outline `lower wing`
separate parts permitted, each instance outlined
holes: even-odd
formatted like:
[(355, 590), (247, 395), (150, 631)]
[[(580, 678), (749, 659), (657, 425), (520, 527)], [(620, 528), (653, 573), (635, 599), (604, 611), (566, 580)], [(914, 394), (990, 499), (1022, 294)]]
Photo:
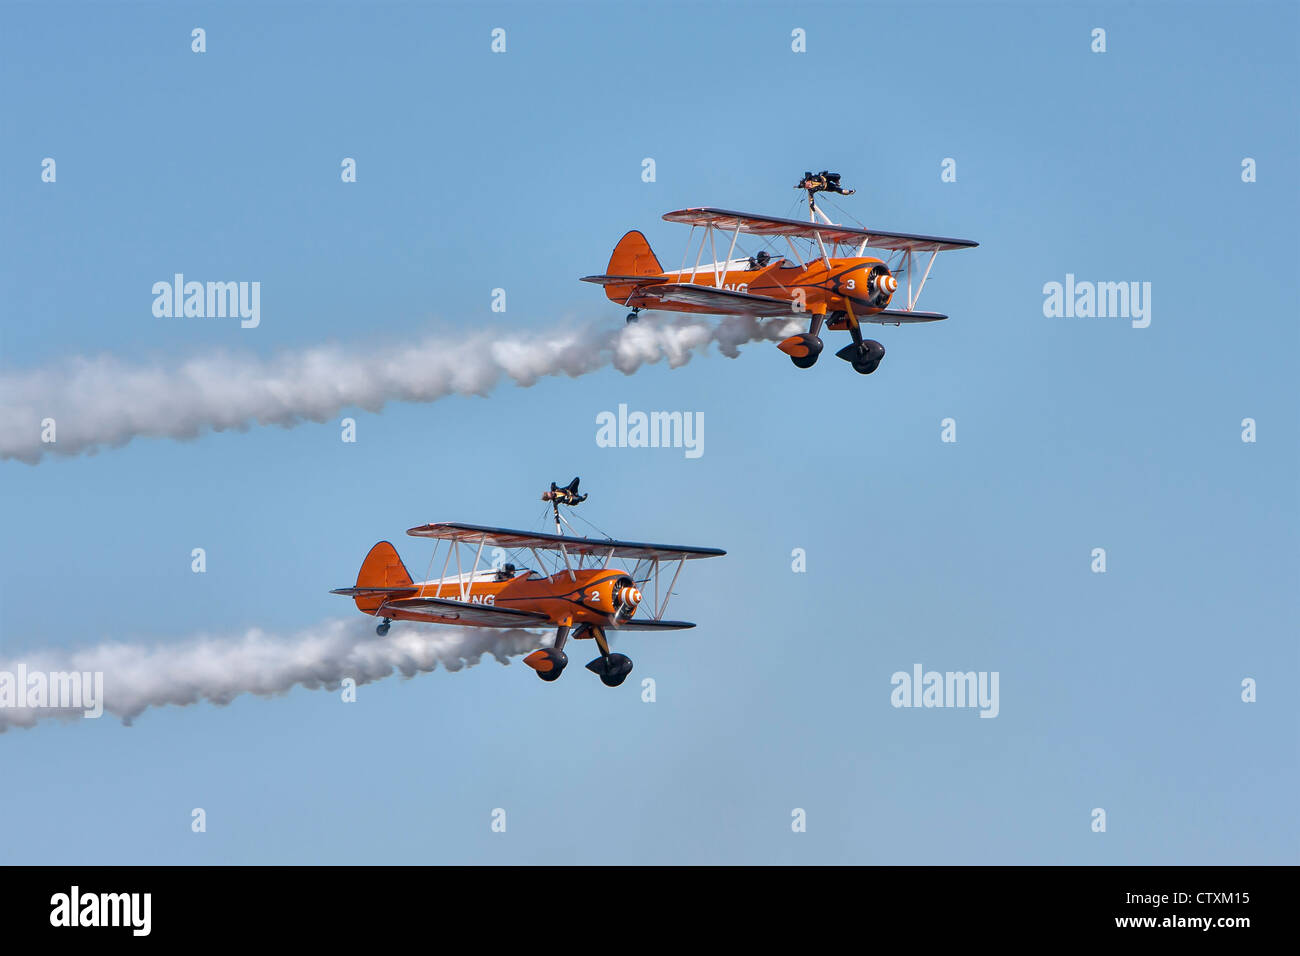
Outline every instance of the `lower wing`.
[(689, 283), (664, 283), (637, 290), (639, 296), (672, 304), (684, 304), (706, 309), (714, 314), (735, 315), (745, 315), (759, 317), (792, 317), (796, 314), (794, 301), (732, 290)]
[(938, 321), (947, 319), (948, 315), (932, 312), (927, 312), (908, 310), (894, 310), (886, 309), (874, 314), (858, 316), (860, 322), (884, 324), (900, 324)]
[(536, 627), (551, 624), (550, 616), (538, 612), (437, 598), (407, 598), (387, 601), (378, 613), (385, 609), (393, 609), (434, 622), (463, 624), (484, 627)]
[(638, 631), (674, 630), (691, 628), (696, 627), (695, 623), (678, 621), (640, 620), (633, 619), (619, 624), (608, 625), (608, 629)]

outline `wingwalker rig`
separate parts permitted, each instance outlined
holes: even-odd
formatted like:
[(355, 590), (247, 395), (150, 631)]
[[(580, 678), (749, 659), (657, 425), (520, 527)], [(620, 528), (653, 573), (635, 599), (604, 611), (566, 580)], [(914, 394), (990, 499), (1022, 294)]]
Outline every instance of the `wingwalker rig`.
[(815, 204), (815, 194), (819, 192), (831, 192), (843, 195), (853, 195), (857, 190), (843, 188), (840, 182), (841, 174), (824, 170), (820, 173), (815, 175), (806, 171), (800, 182), (796, 184), (795, 189), (806, 189), (809, 208), (809, 221), (814, 222), (819, 215), (825, 223), (834, 225), (821, 211)]
[(555, 482), (551, 482), (549, 491), (543, 493), (541, 497), (542, 501), (551, 503), (553, 512), (556, 534), (562, 534), (561, 521), (572, 529), (567, 520), (562, 518), (559, 508), (562, 504), (569, 507), (575, 507), (587, 499), (587, 494), (578, 494), (580, 477), (575, 477), (567, 487), (559, 488)]
[[(610, 687), (621, 685), (633, 667), (628, 656), (611, 652), (606, 636), (608, 630), (664, 631), (695, 627), (689, 622), (663, 619), (679, 573), (687, 560), (724, 555), (722, 549), (641, 543), (563, 533), (565, 527), (573, 531), (560, 506), (572, 508), (586, 500), (577, 478), (564, 488), (553, 483), (541, 499), (550, 503), (556, 530), (554, 534), (457, 523), (426, 524), (409, 529), (407, 535), (437, 540), (429, 571), (442, 541), (449, 542), (440, 577), (414, 582), (391, 542), (377, 542), (364, 559), (354, 587), (337, 589), (333, 593), (352, 597), (359, 611), (382, 619), (376, 633), (385, 637), (393, 620), (501, 628), (555, 628), (555, 642), (528, 655), (524, 661), (543, 681), (555, 681), (569, 663), (564, 649), (568, 640), (594, 639), (600, 655), (585, 666)], [(479, 568), (486, 547), (501, 552), (491, 567)], [(629, 571), (611, 564), (619, 558), (635, 561)], [(661, 576), (671, 565), (672, 575), (665, 588), (661, 586)], [(467, 549), (472, 556), (465, 571), (461, 552)], [(535, 566), (517, 566), (530, 555)], [(454, 559), (455, 574), (448, 573)]]
[[(641, 231), (628, 231), (615, 247), (605, 274), (582, 278), (603, 286), (608, 299), (631, 309), (626, 320), (633, 323), (642, 309), (791, 320), (808, 316), (808, 331), (785, 338), (777, 346), (801, 369), (811, 368), (823, 350), (822, 329), (848, 332), (852, 342), (834, 353), (863, 375), (875, 372), (885, 353), (884, 345), (862, 335), (862, 324), (898, 325), (946, 320), (945, 314), (916, 309), (938, 251), (977, 247), (975, 241), (837, 225), (816, 205), (817, 193), (851, 195), (855, 192), (842, 186), (840, 174), (824, 170), (817, 174), (806, 172), (795, 188), (807, 191), (807, 221), (696, 206), (667, 213), (662, 219), (692, 226), (680, 269), (664, 270)], [(771, 248), (747, 252), (739, 243), (741, 233)], [(913, 257), (930, 254), (914, 290)], [(702, 230), (693, 267), (686, 265), (696, 228)], [(906, 306), (894, 308), (894, 299), (903, 297), (899, 279), (906, 273)], [(866, 254), (868, 249), (888, 250), (883, 258)]]

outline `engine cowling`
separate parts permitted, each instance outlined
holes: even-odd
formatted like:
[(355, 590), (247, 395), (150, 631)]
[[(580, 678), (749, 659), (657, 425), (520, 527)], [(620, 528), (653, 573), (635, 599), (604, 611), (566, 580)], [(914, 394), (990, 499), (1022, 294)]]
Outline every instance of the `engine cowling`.
[(643, 597), (630, 577), (624, 576), (586, 587), (581, 601), (589, 608), (610, 615), (631, 616)]
[(887, 306), (892, 296), (898, 289), (898, 282), (885, 263), (877, 261), (872, 263), (865, 263), (840, 277), (835, 283), (835, 293), (851, 301), (851, 305), (859, 309), (882, 309)]

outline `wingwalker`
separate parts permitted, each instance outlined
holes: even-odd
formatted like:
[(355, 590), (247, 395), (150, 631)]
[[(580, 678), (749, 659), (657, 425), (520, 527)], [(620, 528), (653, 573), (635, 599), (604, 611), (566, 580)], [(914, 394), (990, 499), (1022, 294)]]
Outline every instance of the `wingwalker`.
[[(606, 631), (663, 631), (695, 627), (694, 623), (663, 619), (669, 599), (685, 561), (724, 555), (725, 551), (714, 548), (650, 544), (563, 534), (562, 524), (573, 530), (560, 507), (574, 508), (588, 497), (578, 493), (579, 478), (562, 488), (553, 483), (541, 499), (550, 502), (556, 533), (540, 533), (458, 523), (425, 524), (407, 530), (407, 535), (449, 542), (440, 577), (415, 583), (391, 543), (382, 541), (374, 545), (363, 561), (354, 587), (330, 591), (353, 598), (359, 611), (381, 618), (376, 633), (385, 637), (393, 620), (501, 628), (556, 628), (555, 642), (528, 655), (524, 661), (546, 682), (557, 680), (569, 662), (564, 650), (568, 639), (594, 639), (600, 655), (585, 666), (610, 687), (620, 686), (633, 668), (628, 656), (610, 651)], [(486, 547), (503, 550), (496, 567), (478, 568)], [(630, 572), (611, 564), (616, 558), (635, 561)], [(473, 555), (468, 571), (462, 570), (462, 548)], [(671, 578), (661, 592), (661, 573), (672, 568)], [(535, 567), (516, 565), (530, 555)], [(430, 571), (440, 545), (435, 545)], [(454, 560), (455, 574), (447, 573)]]
[[(831, 222), (814, 201), (818, 192), (852, 195), (855, 191), (841, 186), (840, 174), (822, 170), (818, 175), (807, 171), (795, 188), (807, 191), (809, 222), (703, 207), (665, 213), (665, 221), (689, 224), (692, 228), (680, 269), (665, 272), (641, 231), (626, 232), (613, 251), (605, 274), (582, 278), (604, 286), (608, 298), (631, 309), (626, 320), (633, 323), (642, 309), (787, 319), (802, 312), (810, 313), (809, 331), (784, 339), (778, 346), (800, 368), (811, 368), (822, 351), (821, 329), (848, 330), (853, 342), (835, 353), (864, 375), (875, 371), (886, 351), (879, 341), (863, 339), (860, 326), (863, 322), (898, 325), (947, 319), (945, 314), (920, 311), (915, 308), (939, 251), (977, 247), (976, 241), (841, 226)], [(742, 233), (773, 247), (733, 259)], [(904, 273), (907, 279), (906, 308), (889, 308)], [(913, 257), (930, 253), (918, 283), (913, 291)], [(703, 228), (694, 266), (685, 266), (696, 227)], [(864, 254), (868, 248), (888, 250), (890, 262)], [(725, 259), (717, 259), (718, 235), (729, 247)], [(787, 259), (774, 243), (783, 240), (791, 256)], [(709, 262), (703, 263), (705, 243), (709, 243)], [(805, 246), (802, 254), (796, 246), (796, 240)]]

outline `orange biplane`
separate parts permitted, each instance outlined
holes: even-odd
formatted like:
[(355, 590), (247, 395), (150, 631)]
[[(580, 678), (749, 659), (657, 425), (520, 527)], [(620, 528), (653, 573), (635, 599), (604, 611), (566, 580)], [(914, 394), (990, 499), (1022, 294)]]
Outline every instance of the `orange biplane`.
[[(630, 231), (616, 244), (605, 274), (582, 278), (603, 286), (609, 299), (632, 309), (626, 319), (633, 323), (642, 309), (787, 319), (804, 312), (811, 314), (808, 332), (788, 337), (777, 345), (799, 368), (811, 368), (822, 351), (821, 329), (848, 330), (853, 342), (836, 353), (864, 375), (875, 371), (886, 351), (878, 341), (864, 340), (859, 326), (865, 322), (897, 325), (946, 319), (944, 314), (915, 309), (938, 252), (978, 246), (975, 241), (834, 225), (815, 203), (815, 192), (853, 193), (839, 186), (839, 174), (825, 172), (806, 175), (796, 187), (808, 192), (809, 221), (754, 215), (709, 207), (684, 209), (665, 214), (662, 219), (692, 226), (681, 268), (664, 271), (641, 231)], [(764, 241), (783, 239), (791, 257), (765, 251), (733, 259), (741, 233)], [(889, 308), (903, 272), (907, 277), (906, 308)], [(913, 255), (930, 254), (915, 290), (912, 281)], [(686, 262), (696, 227), (703, 229), (694, 266), (687, 268)], [(865, 254), (868, 249), (889, 250), (892, 263)], [(718, 235), (731, 244), (724, 259), (717, 259)], [(702, 263), (706, 241), (713, 261)], [(807, 242), (805, 256), (796, 248), (795, 241)]]
[[(497, 628), (556, 628), (555, 642), (528, 655), (524, 661), (545, 681), (557, 680), (568, 663), (564, 648), (568, 639), (594, 639), (600, 655), (587, 665), (609, 687), (621, 685), (633, 666), (626, 655), (611, 652), (606, 636), (608, 630), (664, 631), (694, 627), (693, 623), (663, 619), (676, 579), (686, 560), (724, 555), (722, 549), (651, 544), (561, 534), (559, 504), (574, 506), (587, 496), (577, 496), (577, 478), (565, 489), (552, 488), (543, 498), (554, 508), (556, 533), (541, 533), (457, 523), (426, 524), (409, 529), (406, 534), (449, 543), (440, 577), (415, 583), (391, 543), (382, 541), (373, 546), (362, 563), (355, 586), (330, 592), (352, 597), (360, 611), (382, 618), (376, 633), (385, 636), (392, 620), (399, 620)], [(478, 568), (485, 548), (501, 549), (496, 567)], [(512, 553), (531, 555), (536, 568), (520, 567), (503, 560)], [(468, 570), (462, 570), (461, 546), (474, 554)], [(661, 569), (674, 568), (670, 582), (660, 591)], [(631, 572), (612, 565), (615, 559), (633, 559)], [(455, 574), (447, 573), (454, 561)]]

